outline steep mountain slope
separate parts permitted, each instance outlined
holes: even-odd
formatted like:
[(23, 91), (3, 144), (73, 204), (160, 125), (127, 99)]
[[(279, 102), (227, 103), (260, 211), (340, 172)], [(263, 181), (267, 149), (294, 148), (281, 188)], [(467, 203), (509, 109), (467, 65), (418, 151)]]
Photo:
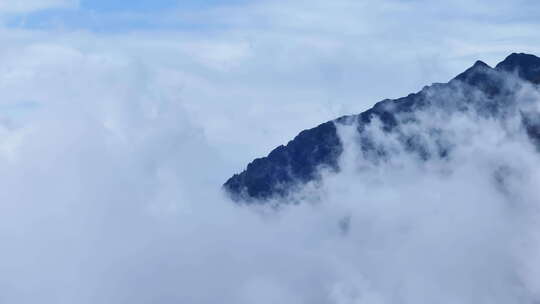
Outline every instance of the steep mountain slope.
[(374, 162), (389, 156), (388, 148), (377, 143), (377, 139), (365, 130), (375, 124), (384, 132), (395, 134), (403, 148), (423, 160), (449, 157), (452, 151), (452, 144), (445, 141), (437, 127), (432, 127), (425, 135), (402, 131), (402, 126), (412, 124), (418, 121), (420, 113), (436, 110), (449, 113), (458, 112), (472, 112), (482, 117), (489, 117), (502, 121), (509, 117), (519, 116), (523, 128), (535, 144), (540, 143), (540, 114), (530, 106), (537, 100), (516, 101), (524, 86), (534, 87), (540, 83), (540, 58), (533, 55), (513, 53), (494, 68), (480, 61), (447, 83), (427, 86), (419, 92), (394, 100), (387, 99), (377, 103), (370, 109), (358, 115), (345, 116), (322, 124), (312, 129), (303, 131), (286, 145), (277, 147), (266, 157), (256, 159), (248, 165), (246, 170), (233, 176), (224, 184), (224, 188), (234, 200), (264, 200), (269, 198), (286, 196), (298, 186), (318, 179), (321, 167), (332, 172), (340, 172), (339, 159), (343, 152), (343, 146), (338, 133), (339, 126), (355, 124), (362, 152), (366, 157)]

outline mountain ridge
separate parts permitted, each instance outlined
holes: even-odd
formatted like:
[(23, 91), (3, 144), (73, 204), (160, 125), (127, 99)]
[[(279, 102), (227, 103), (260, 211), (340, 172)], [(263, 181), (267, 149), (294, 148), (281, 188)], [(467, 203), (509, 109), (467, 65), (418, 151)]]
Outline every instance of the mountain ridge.
[[(401, 122), (399, 117), (434, 104), (441, 108), (447, 107), (452, 110), (457, 110), (473, 108), (483, 115), (503, 115), (509, 105), (508, 98), (513, 94), (514, 88), (508, 88), (507, 79), (512, 76), (535, 85), (540, 84), (540, 58), (534, 55), (522, 53), (512, 53), (493, 68), (479, 59), (469, 68), (446, 83), (435, 83), (405, 97), (394, 99), (385, 99), (374, 104), (373, 107), (361, 113), (343, 116), (321, 124), (313, 128), (302, 131), (285, 145), (278, 146), (265, 157), (258, 158), (252, 161), (243, 172), (234, 175), (222, 186), (233, 200), (238, 201), (266, 200), (275, 197), (283, 197), (290, 193), (296, 186), (318, 179), (319, 168), (323, 167), (333, 172), (340, 172), (338, 160), (343, 151), (343, 147), (337, 132), (336, 124), (357, 123), (363, 152), (383, 156), (385, 152), (377, 148), (370, 138), (363, 136), (365, 127), (370, 125), (374, 119), (380, 121), (383, 132), (392, 132)], [(528, 134), (536, 144), (540, 141), (540, 118), (523, 116), (523, 123)], [(426, 159), (432, 157), (413, 136), (409, 138), (403, 138), (403, 145), (413, 153), (418, 153), (419, 157)], [(449, 148), (441, 146), (435, 154), (439, 157), (446, 157)], [(477, 91), (483, 92), (482, 102), (474, 102), (477, 98)]]

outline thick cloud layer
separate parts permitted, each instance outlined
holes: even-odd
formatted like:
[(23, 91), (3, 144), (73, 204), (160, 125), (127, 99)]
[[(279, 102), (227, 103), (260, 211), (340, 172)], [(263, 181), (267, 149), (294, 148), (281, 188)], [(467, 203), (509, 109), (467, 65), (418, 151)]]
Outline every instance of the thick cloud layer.
[[(48, 105), (39, 102), (13, 105), (16, 114), (3, 125), (0, 181), (3, 185), (0, 228), (2, 243), (0, 291), (2, 303), (214, 303), (222, 301), (237, 303), (535, 303), (539, 297), (538, 264), (538, 191), (540, 158), (520, 126), (518, 110), (536, 111), (538, 92), (530, 86), (523, 87), (515, 101), (517, 108), (502, 122), (471, 112), (449, 112), (434, 107), (417, 123), (404, 126), (402, 131), (424, 134), (433, 126), (439, 127), (444, 140), (455, 148), (450, 159), (424, 162), (401, 149), (394, 138), (373, 125), (370, 131), (379, 144), (387, 147), (393, 156), (375, 165), (360, 153), (353, 126), (341, 126), (340, 133), (345, 146), (341, 174), (325, 176), (322, 184), (307, 186), (295, 199), (301, 204), (280, 207), (238, 206), (221, 196), (219, 172), (226, 171), (219, 153), (208, 143), (202, 131), (187, 119), (186, 109), (162, 83), (155, 87), (157, 77), (131, 63), (111, 62), (109, 57), (86, 55), (69, 49), (54, 49), (53, 61), (60, 52), (72, 60), (65, 66), (56, 62), (48, 70), (47, 59), (18, 65), (11, 74), (34, 83), (47, 80), (52, 73), (62, 80), (62, 92), (44, 85), (24, 94), (47, 97)], [(25, 67), (39, 64), (41, 72), (23, 73)], [(69, 69), (75, 61), (80, 70), (75, 76)], [(49, 46), (36, 49), (46, 58)]]
[[(300, 130), (343, 114), (359, 112), (381, 97), (397, 97), (434, 80), (439, 82), (462, 70), (482, 53), (496, 60), (509, 53), (508, 46), (535, 50), (535, 23), (515, 37), (516, 27), (461, 19), (462, 1), (449, 2), (454, 10), (438, 10), (423, 1), (388, 2), (373, 15), (374, 2), (352, 3), (291, 1), (287, 7), (269, 2), (230, 10), (211, 10), (201, 16), (220, 16), (226, 30), (114, 34), (101, 35), (74, 31), (1, 29), (0, 72), (0, 262), (0, 303), (338, 303), (537, 303), (540, 296), (538, 198), (539, 158), (513, 114), (504, 124), (469, 112), (452, 115), (427, 113), (419, 124), (407, 126), (411, 132), (442, 124), (444, 139), (456, 147), (451, 159), (424, 163), (401, 150), (394, 139), (373, 126), (374, 138), (394, 152), (392, 159), (374, 166), (360, 152), (352, 127), (339, 129), (346, 147), (340, 175), (326, 175), (322, 184), (309, 185), (294, 198), (298, 205), (240, 207), (227, 200), (220, 191), (221, 182), (250, 160), (289, 139)], [(431, 22), (448, 13), (454, 22), (436, 27), (431, 34), (420, 35), (426, 24), (418, 21), (406, 28), (394, 20), (411, 19), (421, 7)], [(538, 92), (527, 86), (515, 103), (532, 106), (526, 111), (537, 111)], [(488, 7), (490, 20), (499, 18), (506, 8), (500, 3)], [(39, 3), (69, 3), (64, 1), (47, 1)]]

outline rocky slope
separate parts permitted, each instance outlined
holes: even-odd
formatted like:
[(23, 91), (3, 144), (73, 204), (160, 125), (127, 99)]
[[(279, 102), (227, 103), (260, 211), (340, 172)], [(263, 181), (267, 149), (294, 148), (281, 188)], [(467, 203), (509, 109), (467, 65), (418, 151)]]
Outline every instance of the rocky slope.
[(449, 157), (453, 147), (441, 137), (438, 128), (434, 127), (426, 134), (416, 134), (402, 131), (402, 126), (414, 123), (418, 120), (418, 114), (430, 109), (447, 112), (461, 112), (472, 111), (478, 115), (504, 121), (505, 117), (519, 115), (523, 129), (535, 145), (540, 143), (540, 115), (534, 110), (529, 110), (536, 100), (531, 100), (526, 104), (516, 102), (517, 98), (524, 86), (534, 87), (540, 83), (540, 58), (533, 55), (513, 53), (493, 68), (480, 61), (447, 83), (439, 83), (424, 87), (421, 91), (399, 99), (379, 101), (370, 109), (360, 114), (341, 117), (300, 133), (286, 145), (277, 147), (265, 157), (256, 159), (250, 163), (244, 171), (231, 177), (223, 186), (226, 191), (236, 201), (266, 200), (270, 198), (287, 196), (298, 186), (317, 179), (321, 168), (338, 173), (340, 169), (339, 159), (343, 152), (343, 145), (338, 134), (338, 126), (355, 124), (362, 151), (367, 158), (372, 160), (383, 159), (389, 155), (386, 147), (377, 144), (377, 140), (365, 130), (376, 121), (383, 132), (395, 133), (404, 149), (424, 160)]

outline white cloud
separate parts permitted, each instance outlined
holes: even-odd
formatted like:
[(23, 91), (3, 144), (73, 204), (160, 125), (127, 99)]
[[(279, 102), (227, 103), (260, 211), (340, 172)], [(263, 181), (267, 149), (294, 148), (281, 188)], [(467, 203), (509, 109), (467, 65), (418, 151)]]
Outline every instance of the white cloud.
[[(123, 34), (92, 34), (88, 32), (1, 30), (0, 73), (0, 234), (2, 253), (0, 260), (0, 302), (17, 303), (256, 303), (451, 303), (530, 303), (538, 297), (538, 190), (538, 157), (520, 136), (506, 138), (501, 126), (467, 116), (444, 120), (458, 136), (450, 139), (463, 144), (453, 162), (421, 165), (412, 158), (400, 157), (381, 167), (357, 171), (355, 143), (350, 136), (349, 157), (342, 160), (350, 170), (336, 176), (327, 176), (323, 189), (306, 189), (303, 205), (285, 207), (279, 211), (237, 207), (222, 197), (219, 188), (224, 180), (254, 157), (261, 156), (294, 136), (300, 130), (335, 117), (361, 111), (380, 98), (402, 96), (432, 81), (445, 81), (477, 59), (499, 60), (517, 44), (528, 50), (539, 49), (532, 30), (520, 38), (513, 37), (517, 26), (488, 25), (472, 20), (445, 25), (443, 18), (427, 31), (425, 21), (412, 18), (419, 7), (389, 1), (379, 10), (374, 2), (295, 2), (242, 7), (229, 18), (240, 16), (245, 23), (213, 32), (138, 32)], [(518, 175), (510, 175), (506, 194), (495, 187), (490, 178), (494, 168), (502, 163)], [(348, 217), (350, 231), (345, 235), (338, 223)], [(431, 22), (441, 16), (424, 11)], [(16, 114), (2, 109), (20, 106)], [(419, 128), (434, 122), (427, 119)]]

